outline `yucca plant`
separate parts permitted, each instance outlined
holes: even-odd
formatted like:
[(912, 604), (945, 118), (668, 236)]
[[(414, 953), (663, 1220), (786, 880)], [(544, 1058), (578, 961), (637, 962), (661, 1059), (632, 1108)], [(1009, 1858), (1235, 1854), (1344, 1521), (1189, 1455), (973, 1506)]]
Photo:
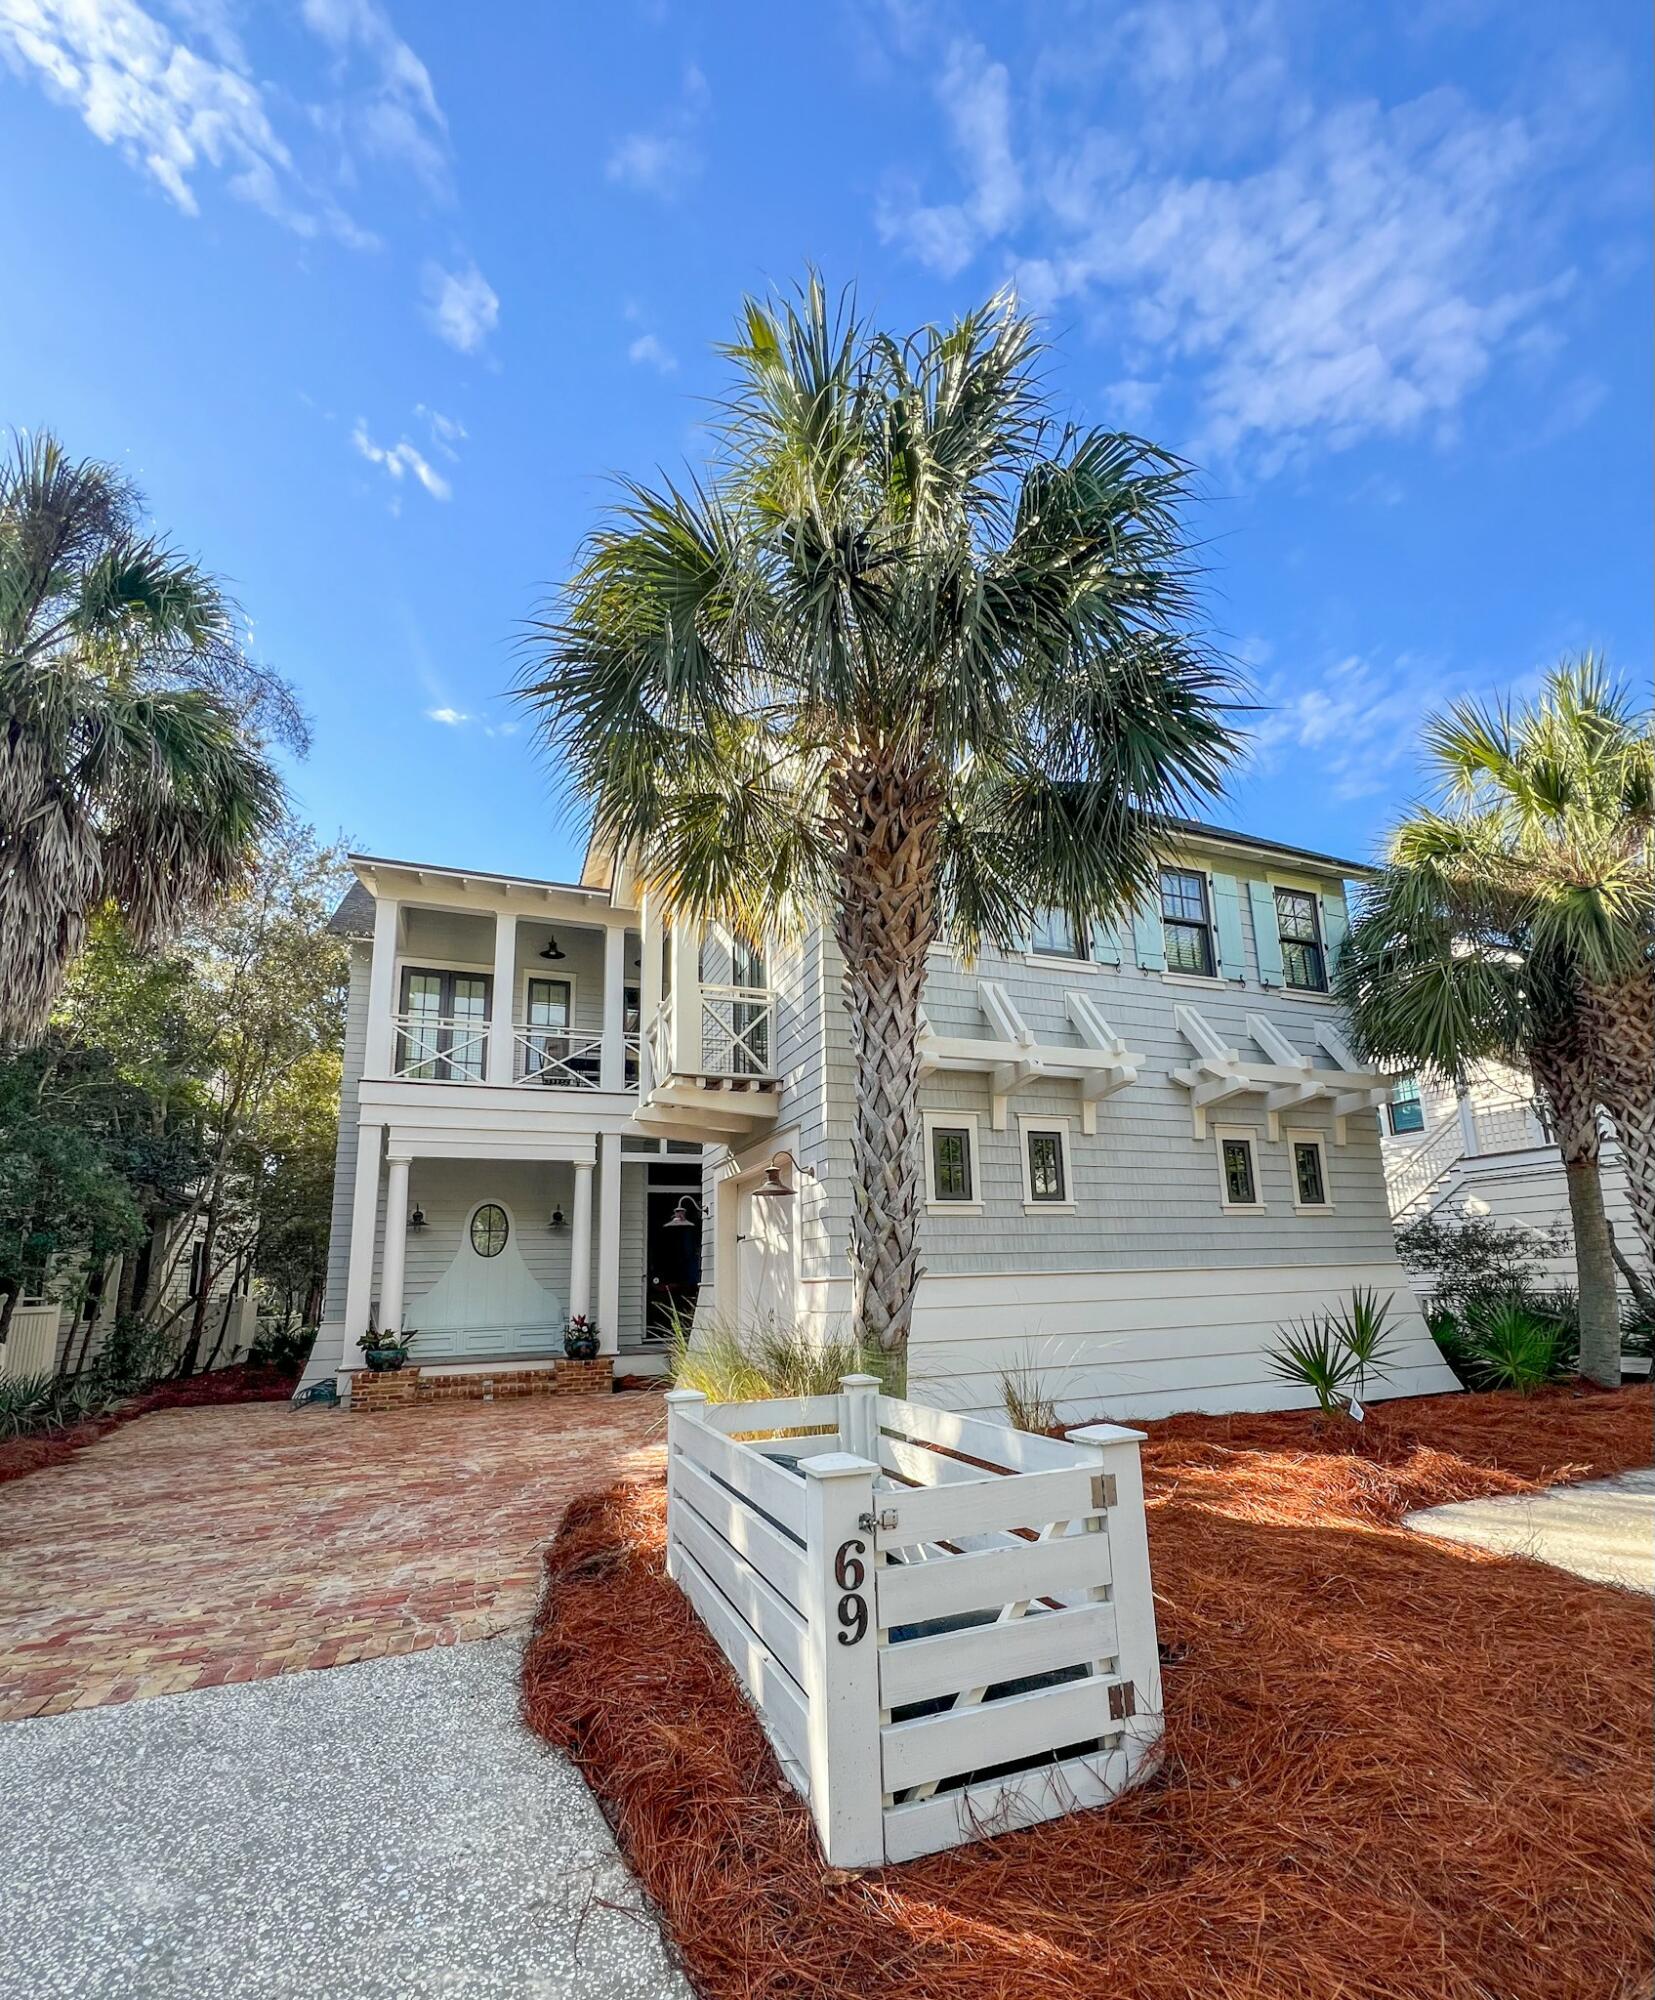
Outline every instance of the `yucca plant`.
[(1279, 1378), (1312, 1391), (1323, 1414), (1331, 1414), (1343, 1407), (1356, 1363), (1340, 1337), (1332, 1314), (1317, 1314), (1278, 1330), (1278, 1341), (1269, 1358), (1273, 1373)]
[(1562, 1326), (1515, 1299), (1487, 1308), (1468, 1326), (1464, 1343), (1469, 1366), (1480, 1388), (1509, 1389), (1526, 1396), (1566, 1372), (1562, 1353), (1564, 1333)]

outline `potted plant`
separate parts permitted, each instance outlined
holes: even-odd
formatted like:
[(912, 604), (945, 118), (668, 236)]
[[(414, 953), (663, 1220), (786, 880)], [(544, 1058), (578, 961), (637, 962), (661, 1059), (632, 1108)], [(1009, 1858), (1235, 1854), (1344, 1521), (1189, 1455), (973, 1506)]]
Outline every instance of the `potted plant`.
[(371, 1328), (356, 1343), (363, 1354), (368, 1369), (373, 1372), (395, 1372), (402, 1368), (407, 1359), (410, 1344), (417, 1336), (416, 1330), (378, 1330)]
[(572, 1360), (591, 1360), (597, 1356), (599, 1349), (599, 1330), (595, 1322), (585, 1315), (574, 1315), (569, 1319), (564, 1336), (565, 1355)]

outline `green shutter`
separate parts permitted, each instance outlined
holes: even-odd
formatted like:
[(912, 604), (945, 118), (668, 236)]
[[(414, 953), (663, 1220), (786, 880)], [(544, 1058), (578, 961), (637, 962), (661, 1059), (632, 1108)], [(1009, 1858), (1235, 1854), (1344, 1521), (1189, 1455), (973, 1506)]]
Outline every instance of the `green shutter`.
[(1323, 893), (1319, 899), (1328, 979), (1330, 984), (1347, 935), (1348, 923), (1344, 894), (1340, 891), (1335, 893)]
[(1284, 980), (1278, 919), (1273, 891), (1268, 883), (1254, 879), (1247, 883), (1261, 983), (1281, 987)]
[(1235, 877), (1216, 873), (1211, 878), (1216, 933), (1218, 968), (1221, 975), (1229, 979), (1244, 980), (1247, 973), (1240, 912), (1239, 886)]
[(1158, 903), (1148, 906), (1140, 906), (1134, 910), (1132, 919), (1136, 961), (1141, 968), (1164, 971), (1166, 966), (1165, 941)]
[(1091, 954), (1094, 962), (1115, 966), (1121, 963), (1120, 937), (1117, 923), (1093, 923), (1091, 931)]

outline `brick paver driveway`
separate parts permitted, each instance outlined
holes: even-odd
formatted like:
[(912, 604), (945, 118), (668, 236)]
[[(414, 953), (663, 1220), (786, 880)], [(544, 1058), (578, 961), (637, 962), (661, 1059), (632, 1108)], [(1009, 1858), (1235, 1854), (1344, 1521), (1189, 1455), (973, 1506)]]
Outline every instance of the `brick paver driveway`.
[(261, 1405), (151, 1413), (59, 1464), (0, 1487), (0, 1720), (67, 1711), (484, 1638), (528, 1619), (539, 1594), (541, 1552), (575, 1493), (660, 1466), (665, 1412), (658, 1396), (632, 1392), (603, 1399), (539, 1399), (507, 1406), (463, 1404), (372, 1416)]

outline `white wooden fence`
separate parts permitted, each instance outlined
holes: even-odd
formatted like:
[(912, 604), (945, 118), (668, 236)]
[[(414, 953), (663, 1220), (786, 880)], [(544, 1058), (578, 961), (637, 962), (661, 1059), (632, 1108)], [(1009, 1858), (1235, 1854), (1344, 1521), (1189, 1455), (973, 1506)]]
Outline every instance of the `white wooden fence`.
[(829, 1864), (863, 1867), (902, 1860), (1111, 1800), (1153, 1768), (1161, 1732), (1162, 1705), (1138, 1451), (1144, 1433), (1104, 1423), (1056, 1440), (880, 1395), (874, 1377), (847, 1376), (838, 1395), (714, 1405), (696, 1391), (669, 1392), (668, 1568), (743, 1682), (787, 1775), (809, 1804)]

